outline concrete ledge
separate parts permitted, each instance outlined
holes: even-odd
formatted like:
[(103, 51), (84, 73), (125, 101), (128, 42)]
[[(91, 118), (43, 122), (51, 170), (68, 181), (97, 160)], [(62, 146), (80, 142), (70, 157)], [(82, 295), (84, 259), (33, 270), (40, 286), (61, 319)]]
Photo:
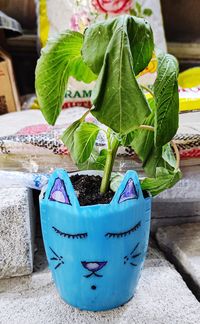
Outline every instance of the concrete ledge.
[(173, 262), (182, 274), (189, 287), (192, 289), (199, 301), (200, 301), (200, 223), (195, 223), (191, 224), (184, 224), (175, 226), (171, 226), (163, 227), (158, 229), (156, 235), (157, 240), (160, 247), (167, 255), (169, 259)]
[(32, 193), (31, 190), (24, 188), (7, 188), (5, 189), (0, 189), (0, 278), (10, 277), (30, 274), (33, 269), (33, 258), (34, 224), (33, 216), (34, 212)]
[(114, 310), (105, 312), (88, 312), (80, 311), (69, 306), (60, 299), (52, 282), (50, 272), (46, 269), (39, 270), (31, 276), (3, 280), (0, 289), (1, 296), (0, 303), (0, 316), (2, 324), (12, 323), (15, 324), (63, 324), (67, 323), (88, 324), (102, 324), (106, 323), (115, 324), (188, 324), (196, 324), (200, 323), (200, 305), (194, 296), (188, 288), (177, 271), (167, 262), (159, 251), (155, 247), (151, 247), (144, 268), (136, 295), (129, 303), (124, 306)]
[(187, 223), (195, 222), (200, 222), (200, 165), (181, 167), (183, 174), (183, 179), (178, 182), (174, 187), (165, 191), (161, 193), (153, 199), (152, 208), (152, 218), (151, 229), (154, 233), (158, 227), (165, 226)]
[[(194, 215), (196, 216), (189, 215), (191, 214), (185, 215), (180, 216), (182, 215), (172, 216), (166, 215), (166, 217), (164, 217), (164, 210), (163, 213), (163, 217), (157, 218), (152, 218), (151, 225), (151, 232), (154, 233), (161, 227), (172, 226), (184, 224), (189, 223), (199, 223), (200, 221), (200, 216)], [(176, 210), (176, 206), (174, 204), (174, 210)], [(164, 208), (167, 209), (167, 206)], [(184, 210), (183, 213), (184, 214)]]

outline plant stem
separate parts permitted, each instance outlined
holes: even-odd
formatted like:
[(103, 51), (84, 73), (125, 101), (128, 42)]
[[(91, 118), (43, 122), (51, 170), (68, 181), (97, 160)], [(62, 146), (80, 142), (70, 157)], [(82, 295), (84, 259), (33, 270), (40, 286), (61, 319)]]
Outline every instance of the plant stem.
[(140, 87), (148, 92), (154, 97), (154, 94), (147, 86), (140, 84)]
[(114, 162), (117, 152), (119, 146), (119, 142), (117, 138), (114, 138), (110, 149), (108, 149), (106, 161), (106, 164), (105, 164), (103, 176), (101, 184), (100, 191), (102, 194), (106, 192), (108, 188), (111, 174)]
[(140, 125), (139, 128), (140, 129), (148, 130), (154, 132), (154, 127), (153, 126), (145, 125)]
[(175, 170), (178, 170), (180, 166), (180, 156), (179, 151), (176, 144), (174, 140), (173, 141), (172, 139), (171, 144), (174, 150), (176, 158), (176, 163)]
[(82, 115), (81, 119), (80, 117), (81, 122), (84, 122), (86, 117), (90, 112), (90, 110), (88, 110)]

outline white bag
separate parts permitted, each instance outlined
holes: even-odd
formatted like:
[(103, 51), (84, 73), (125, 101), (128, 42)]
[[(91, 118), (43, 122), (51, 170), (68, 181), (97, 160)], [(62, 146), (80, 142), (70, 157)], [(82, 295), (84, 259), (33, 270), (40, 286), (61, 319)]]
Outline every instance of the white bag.
[[(130, 14), (132, 10), (138, 8), (137, 2), (141, 4), (143, 13), (152, 11), (152, 15), (144, 17), (151, 23), (154, 34), (155, 45), (165, 51), (166, 51), (166, 45), (164, 33), (160, 2), (159, 0), (141, 0), (137, 1), (133, 0), (56, 0), (38, 0), (38, 32), (41, 44), (44, 46), (48, 38), (53, 36), (67, 29), (71, 29), (81, 32), (92, 22), (107, 19), (107, 17), (111, 17), (122, 14)], [(91, 93), (95, 83), (86, 84), (82, 82), (78, 82), (72, 78), (70, 78), (66, 90), (63, 108), (78, 106), (89, 108), (91, 107), (91, 100), (90, 102)], [(154, 57), (149, 66), (144, 72), (139, 81), (140, 81), (144, 84), (151, 84), (155, 81), (157, 63), (155, 57)]]

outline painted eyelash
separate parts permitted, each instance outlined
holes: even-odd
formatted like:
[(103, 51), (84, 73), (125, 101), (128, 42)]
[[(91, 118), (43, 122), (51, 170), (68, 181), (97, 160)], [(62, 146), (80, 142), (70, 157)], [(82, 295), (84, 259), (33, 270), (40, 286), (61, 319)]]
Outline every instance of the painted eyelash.
[(125, 232), (115, 233), (108, 233), (104, 236), (111, 238), (117, 238), (124, 237), (131, 234), (132, 233), (138, 229), (141, 225), (141, 221), (139, 221), (134, 227), (129, 230)]
[(52, 227), (52, 228), (55, 232), (61, 236), (66, 238), (70, 238), (74, 239), (76, 238), (80, 239), (78, 238), (82, 239), (86, 238), (88, 235), (87, 233), (71, 234), (62, 232), (53, 226)]

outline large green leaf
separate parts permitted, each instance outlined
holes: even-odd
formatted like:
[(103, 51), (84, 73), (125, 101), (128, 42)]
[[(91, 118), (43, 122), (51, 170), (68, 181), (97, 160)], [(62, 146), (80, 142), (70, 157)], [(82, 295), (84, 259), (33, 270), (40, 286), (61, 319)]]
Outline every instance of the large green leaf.
[[(140, 181), (142, 190), (144, 190), (150, 192), (152, 196), (154, 196), (162, 192), (163, 191), (172, 187), (181, 179), (181, 174), (180, 170), (169, 171), (166, 169), (162, 167), (158, 167), (156, 170), (156, 174), (154, 178), (144, 178), (144, 179)], [(111, 179), (110, 188), (115, 192), (116, 192), (123, 178), (123, 174), (117, 174)]]
[[(176, 165), (176, 160), (173, 153), (171, 146), (168, 144), (159, 147), (155, 146), (154, 141), (154, 132), (147, 130), (143, 129), (139, 129), (134, 131), (132, 136), (133, 136), (132, 142), (130, 144), (139, 157), (143, 163), (143, 167), (148, 177), (156, 177), (156, 170), (161, 167), (166, 168), (167, 172), (169, 171), (173, 171)], [(146, 118), (143, 124), (149, 126), (154, 126), (155, 120), (155, 113), (156, 109), (154, 99), (150, 99), (149, 104), (152, 110), (152, 112), (149, 117)]]
[(95, 141), (100, 130), (98, 126), (94, 124), (86, 122), (82, 122), (78, 128), (76, 130), (74, 134), (74, 146), (75, 148), (73, 156), (77, 164), (84, 163), (90, 156), (92, 152), (94, 147)]
[(158, 60), (158, 72), (156, 81), (154, 87), (154, 91), (156, 104), (155, 125), (155, 142), (157, 146), (161, 146), (169, 142), (173, 137), (176, 133), (178, 126), (179, 103), (178, 88), (178, 83), (177, 79), (178, 75), (178, 63), (176, 59), (172, 55), (163, 53), (164, 52), (158, 52), (157, 56)]
[(95, 141), (98, 134), (99, 130), (98, 126), (90, 123), (84, 122), (81, 119), (76, 121), (66, 129), (64, 133), (61, 138), (63, 142), (69, 150), (72, 158), (80, 170), (92, 169), (95, 170), (103, 170), (105, 163), (108, 150), (104, 149), (99, 153), (95, 147)]
[(67, 31), (58, 36), (56, 39), (49, 40), (47, 46), (42, 51), (41, 56), (37, 63), (36, 72), (36, 80), (35, 82), (36, 92), (41, 110), (45, 118), (49, 124), (55, 124), (57, 118), (61, 110), (62, 105), (67, 82), (69, 77), (73, 76), (75, 79), (89, 83), (97, 78), (83, 61), (81, 54), (81, 50), (83, 42), (83, 35), (77, 32)]
[[(135, 75), (138, 75), (148, 64), (152, 57), (152, 53), (154, 48), (153, 35), (151, 27), (145, 19), (130, 16), (126, 15), (127, 16), (120, 16), (96, 23), (92, 25), (85, 31), (83, 44), (82, 53), (84, 60), (91, 69), (95, 74), (99, 74), (103, 65), (104, 60), (107, 49), (112, 38), (118, 36), (119, 43), (120, 45), (120, 41), (124, 41), (123, 45), (128, 46), (132, 56), (133, 64), (133, 68)], [(121, 38), (124, 37), (128, 38), (128, 42), (126, 42)]]
[(148, 104), (145, 97), (136, 80), (135, 76), (147, 66), (152, 56), (153, 48), (153, 40), (151, 28), (145, 20), (139, 18), (128, 16), (123, 16), (108, 20), (104, 23), (99, 24), (95, 24), (86, 30), (82, 52), (84, 60), (93, 71), (99, 74), (95, 87), (92, 93), (92, 99), (94, 107), (91, 112), (98, 120), (106, 125), (116, 132), (121, 134), (125, 134), (138, 127), (150, 112)]

